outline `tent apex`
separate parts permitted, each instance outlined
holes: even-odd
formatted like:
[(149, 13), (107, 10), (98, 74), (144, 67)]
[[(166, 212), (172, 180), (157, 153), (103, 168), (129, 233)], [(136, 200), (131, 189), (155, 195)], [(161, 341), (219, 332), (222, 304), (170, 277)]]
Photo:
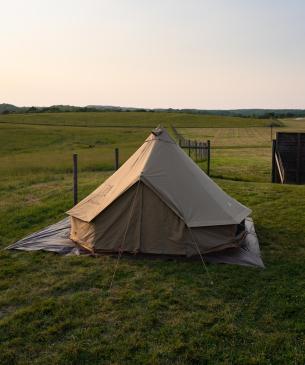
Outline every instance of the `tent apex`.
[(152, 134), (156, 135), (154, 136), (158, 136), (160, 135), (164, 132), (164, 128), (159, 124), (157, 127), (152, 130)]
[(152, 130), (150, 135), (147, 139), (146, 142), (150, 141), (155, 140), (166, 142), (168, 142), (176, 144), (176, 143), (172, 137), (169, 134), (165, 128), (160, 125), (157, 126), (157, 127)]

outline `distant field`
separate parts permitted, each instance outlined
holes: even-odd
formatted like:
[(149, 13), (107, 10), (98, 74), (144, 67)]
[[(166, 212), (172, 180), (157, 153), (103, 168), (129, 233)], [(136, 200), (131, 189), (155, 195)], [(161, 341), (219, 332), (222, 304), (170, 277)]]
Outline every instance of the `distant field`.
[(2, 177), (12, 177), (30, 175), (37, 173), (41, 174), (64, 173), (71, 171), (72, 165), (72, 154), (75, 152), (79, 153), (80, 167), (81, 171), (92, 171), (111, 170), (114, 165), (114, 147), (120, 147), (120, 157), (123, 161), (132, 154), (143, 141), (149, 133), (150, 128), (102, 128), (91, 128), (42, 126), (7, 124), (0, 124), (0, 173)]
[[(114, 258), (62, 257), (48, 253), (0, 252), (0, 364), (142, 364), (260, 364), (305, 364), (305, 330), (304, 319), (305, 297), (304, 277), (305, 267), (305, 186), (270, 184), (271, 148), (269, 121), (259, 120), (158, 113), (62, 113), (64, 114), (18, 115), (0, 116), (0, 249), (30, 233), (64, 217), (64, 212), (72, 206), (72, 152), (79, 153), (79, 193), (81, 198), (87, 195), (113, 172), (115, 147), (119, 147), (122, 161), (128, 158), (141, 144), (156, 124), (174, 125), (187, 136), (196, 139), (210, 139), (212, 143), (211, 177), (227, 192), (251, 208), (262, 250), (266, 270), (226, 265), (207, 265), (214, 283), (213, 287), (200, 262), (149, 260), (134, 260), (122, 257), (112, 291), (108, 289), (115, 262)], [(305, 130), (303, 121), (283, 120), (281, 128), (285, 130)]]
[(280, 121), (282, 122), (285, 129), (285, 130), (300, 131), (305, 131), (305, 118), (298, 118), (296, 119), (284, 119)]
[[(265, 146), (267, 155), (270, 144), (268, 135), (270, 134), (269, 128), (262, 128), (271, 121), (258, 119), (209, 116), (200, 116), (188, 114), (170, 113), (126, 112), (107, 112), (103, 113), (67, 113), (4, 115), (0, 116), (0, 173), (5, 180), (19, 176), (29, 176), (35, 173), (40, 175), (70, 172), (72, 167), (71, 157), (74, 152), (79, 153), (80, 167), (81, 171), (99, 171), (112, 170), (114, 163), (114, 147), (120, 147), (120, 159), (123, 163), (144, 140), (153, 126), (160, 124), (167, 126), (171, 133), (170, 126), (185, 126), (179, 130), (192, 138), (205, 139), (211, 139), (213, 148), (218, 147), (238, 147), (243, 144), (248, 147)], [(220, 170), (221, 162), (213, 160), (214, 173), (217, 177), (223, 174)], [(268, 181), (264, 172), (261, 180)], [(185, 129), (186, 126), (197, 126), (193, 129)], [(234, 156), (237, 152), (233, 150), (232, 159), (237, 160)], [(263, 162), (266, 168), (266, 155)], [(223, 166), (226, 172), (228, 167)], [(134, 127), (140, 125), (142, 128)], [(80, 126), (89, 126), (85, 128)]]
[[(271, 140), (276, 138), (276, 132), (283, 131), (301, 131), (305, 132), (305, 119), (296, 120), (292, 119), (280, 120), (281, 126), (273, 127), (272, 132), (270, 127), (263, 128), (261, 127), (236, 128), (231, 127), (225, 128), (179, 128), (179, 132), (185, 136), (194, 140), (210, 140), (212, 149), (211, 155), (212, 161), (211, 168), (212, 176), (226, 179), (230, 179), (244, 181), (254, 181), (269, 182), (271, 178)], [(199, 164), (205, 169), (205, 163)]]
[(273, 127), (272, 132), (270, 127), (262, 128), (249, 125), (245, 128), (236, 127), (227, 125), (227, 128), (220, 128), (216, 126), (212, 128), (207, 127), (199, 128), (191, 128), (183, 127), (179, 128), (179, 132), (187, 136), (192, 139), (203, 140), (210, 139), (214, 148), (235, 148), (270, 147), (271, 143), (271, 139), (276, 137), (276, 132), (283, 131), (305, 131), (305, 119), (301, 120), (287, 120), (278, 121), (279, 126)]
[(196, 140), (210, 140), (214, 148), (233, 148), (244, 147), (248, 148), (259, 147), (269, 147), (271, 143), (271, 133), (270, 128), (253, 127), (243, 128), (179, 128), (179, 131), (184, 135)]
[(92, 127), (97, 126), (101, 127), (106, 126), (122, 126), (126, 127), (130, 126), (145, 127), (155, 127), (160, 124), (166, 127), (171, 125), (187, 127), (255, 127), (266, 126), (270, 124), (270, 120), (250, 118), (226, 117), (188, 114), (184, 113), (170, 113), (148, 112), (123, 112), (75, 113), (53, 113), (4, 115), (0, 115), (0, 123), (17, 123), (38, 124), (83, 126)]

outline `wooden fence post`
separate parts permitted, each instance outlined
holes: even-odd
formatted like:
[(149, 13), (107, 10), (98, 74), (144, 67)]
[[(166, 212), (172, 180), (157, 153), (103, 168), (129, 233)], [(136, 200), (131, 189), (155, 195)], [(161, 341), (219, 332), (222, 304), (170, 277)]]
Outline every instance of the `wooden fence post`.
[(118, 170), (119, 168), (119, 148), (115, 148), (115, 170)]
[(73, 196), (74, 204), (75, 206), (78, 202), (78, 156), (75, 152), (73, 155)]
[(199, 156), (197, 156), (198, 152), (197, 149), (198, 145), (197, 144), (197, 140), (195, 140), (195, 159), (196, 163), (198, 159), (197, 157)]
[(201, 154), (202, 152), (202, 144), (203, 143), (199, 142), (199, 159), (201, 162), (202, 158)]
[(276, 181), (276, 176), (275, 161), (276, 145), (276, 140), (273, 140), (272, 143), (272, 180), (271, 178), (272, 183), (275, 183)]
[(301, 143), (301, 133), (298, 133), (297, 136), (297, 159), (296, 164), (297, 162), (296, 180), (297, 184), (300, 184), (301, 182), (301, 148), (302, 148)]
[(208, 152), (208, 156), (206, 157), (208, 157), (207, 162), (207, 175), (210, 176), (210, 155), (211, 157), (210, 150), (210, 140), (208, 140), (207, 143)]
[(190, 158), (191, 155), (191, 140), (188, 140), (188, 152)]

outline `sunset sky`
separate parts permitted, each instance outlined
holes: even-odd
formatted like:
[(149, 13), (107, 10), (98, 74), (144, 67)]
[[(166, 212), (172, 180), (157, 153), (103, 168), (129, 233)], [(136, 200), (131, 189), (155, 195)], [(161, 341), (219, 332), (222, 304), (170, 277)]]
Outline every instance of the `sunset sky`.
[(98, 0), (0, 0), (1, 17), (0, 26), (0, 103), (5, 102), (21, 106), (63, 104), (84, 105), (93, 104), (153, 107), (201, 108), (305, 108), (305, 0)]

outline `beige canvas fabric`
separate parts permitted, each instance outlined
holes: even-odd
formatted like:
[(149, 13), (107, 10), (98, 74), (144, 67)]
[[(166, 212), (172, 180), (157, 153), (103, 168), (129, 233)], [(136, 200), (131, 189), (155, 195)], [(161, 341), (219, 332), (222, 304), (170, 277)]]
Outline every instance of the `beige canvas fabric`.
[(229, 196), (223, 191), (179, 148), (164, 129), (154, 131), (140, 148), (122, 167), (91, 194), (68, 212), (71, 217), (71, 239), (90, 250), (97, 252), (117, 252), (121, 250), (135, 253), (139, 252), (143, 253), (192, 256), (198, 254), (219, 251), (229, 247), (238, 247), (242, 238), (242, 234), (237, 234), (237, 225), (250, 214), (250, 210)]
[(93, 219), (112, 203), (116, 199), (131, 187), (135, 182), (139, 181), (141, 173), (151, 153), (155, 143), (149, 143), (145, 142), (123, 165), (100, 186), (83, 200), (67, 212), (69, 215), (87, 222), (89, 222)]
[(87, 222), (91, 221), (136, 182), (140, 180), (144, 182), (190, 227), (238, 224), (251, 213), (251, 210), (244, 206), (228, 195), (222, 190), (185, 154), (163, 128), (151, 134), (145, 142), (118, 171), (109, 178), (97, 189), (67, 213), (71, 216)]
[(143, 188), (142, 201), (141, 228), (141, 241), (140, 252), (155, 254), (180, 255), (187, 255), (187, 247), (190, 241), (188, 233), (184, 222), (149, 188), (142, 183)]
[(170, 143), (155, 142), (153, 150), (145, 165), (141, 178), (144, 182), (157, 192), (160, 197), (182, 218), (189, 227), (237, 224), (250, 214), (251, 210), (244, 206), (228, 195), (203, 172), (193, 160), (189, 158), (183, 150), (174, 142), (174, 141)]
[(188, 228), (181, 218), (177, 215), (147, 186), (140, 180), (124, 193), (91, 222), (86, 222), (74, 217), (71, 218), (71, 238), (83, 247), (95, 252), (117, 252), (121, 250), (133, 253), (138, 253), (174, 255), (185, 255), (189, 256), (198, 255), (198, 251), (206, 253), (232, 247), (238, 247), (239, 239), (236, 235), (236, 225), (192, 228)]
[(83, 246), (90, 250), (96, 251), (100, 250), (105, 252), (118, 251), (124, 241), (124, 250), (131, 252), (137, 252), (139, 248), (140, 234), (140, 207), (141, 201), (140, 196), (141, 192), (138, 184), (135, 184), (118, 199), (111, 204), (103, 213), (99, 215), (91, 222), (86, 222), (74, 217), (71, 218), (71, 238)]

